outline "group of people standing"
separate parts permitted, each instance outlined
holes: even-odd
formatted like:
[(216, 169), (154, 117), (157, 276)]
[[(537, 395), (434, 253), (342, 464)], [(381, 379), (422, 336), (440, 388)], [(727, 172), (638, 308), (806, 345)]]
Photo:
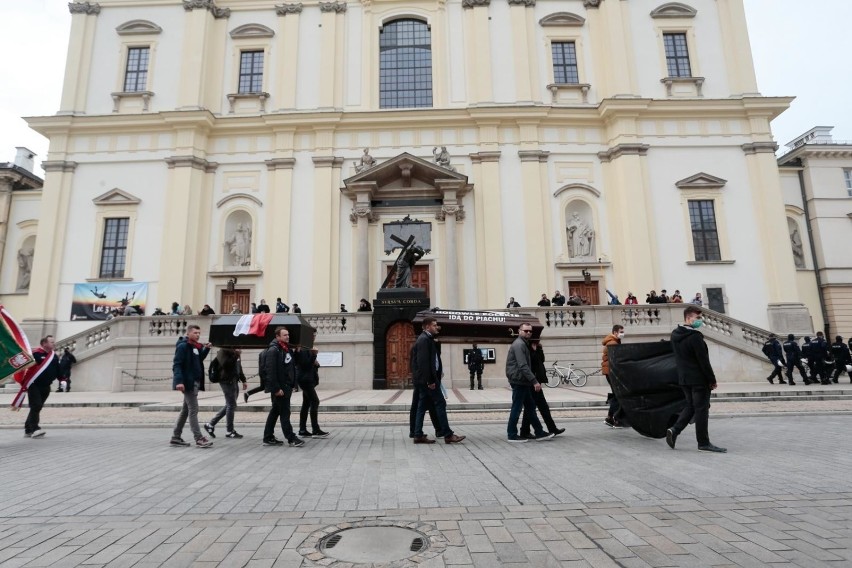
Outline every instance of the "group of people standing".
[[(805, 335), (801, 347), (794, 334), (789, 334), (783, 345), (775, 334), (771, 334), (761, 349), (773, 366), (773, 372), (766, 378), (771, 384), (776, 377), (780, 384), (794, 385), (793, 370), (797, 368), (805, 385), (816, 384), (826, 385), (839, 382), (840, 375), (846, 372), (852, 384), (852, 371), (848, 370), (852, 362), (852, 338), (847, 345), (841, 335), (835, 336), (835, 342), (829, 345), (822, 332), (817, 332), (815, 339)], [(786, 370), (786, 382), (781, 375)], [(807, 370), (802, 364), (807, 364)]]

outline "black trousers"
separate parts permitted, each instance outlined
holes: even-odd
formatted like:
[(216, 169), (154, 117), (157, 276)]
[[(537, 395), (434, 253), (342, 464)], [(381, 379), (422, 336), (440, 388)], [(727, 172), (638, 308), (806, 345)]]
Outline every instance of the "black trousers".
[[(609, 405), (608, 416), (615, 420), (619, 420), (622, 414), (621, 407), (620, 403), (617, 398), (614, 394), (614, 392), (608, 393), (608, 401)], [(605, 376), (610, 387), (612, 390), (612, 384), (608, 373)]]
[(787, 367), (786, 374), (788, 381), (793, 381), (793, 369), (796, 368), (798, 369), (804, 381), (809, 381), (808, 376), (800, 360), (797, 359), (795, 360), (788, 358), (787, 363)]
[(292, 391), (289, 389), (284, 389), (284, 395), (279, 397), (272, 393), (271, 396), (271, 402), (272, 406), (268, 415), (264, 431), (264, 439), (268, 439), (274, 437), (274, 433), (276, 421), (280, 421), (282, 431), (287, 441), (291, 441), (295, 436), (290, 421), (290, 402)]
[[(538, 391), (531, 389), (533, 399), (546, 427), (549, 432), (554, 433), (557, 428), (552, 416), (550, 409), (544, 394), (544, 388)], [(520, 434), (526, 436), (530, 435), (531, 418), (525, 410), (522, 416)]]
[(852, 382), (852, 373), (849, 373), (846, 369), (846, 364), (840, 364), (835, 366), (835, 370), (833, 376), (833, 381), (838, 383), (839, 377), (842, 373), (847, 373), (850, 378), (850, 382)]
[(30, 434), (39, 429), (40, 413), (51, 391), (51, 383), (41, 386), (33, 384), (27, 391), (27, 396), (29, 408), (29, 412), (25, 424), (25, 433)]
[(307, 431), (306, 427), (308, 415), (310, 415), (312, 429), (315, 433), (320, 430), (318, 423), (318, 413), (319, 399), (314, 384), (303, 383), (301, 386), (303, 397), (303, 401), (300, 413), (299, 432)]
[(425, 415), (431, 406), (435, 414), (436, 422), (435, 420), (436, 437), (445, 437), (453, 435), (453, 432), (449, 426), (446, 408), (446, 402), (440, 388), (440, 384), (436, 384), (434, 389), (429, 388), (425, 385), (417, 385), (415, 389), (418, 395), (418, 408), (415, 418), (414, 437), (423, 436), (423, 424)]
[(774, 366), (772, 374), (768, 378), (769, 381), (777, 377), (779, 380), (783, 380), (782, 376), (782, 372), (784, 368), (778, 361), (778, 364), (772, 362)]
[(482, 389), (482, 371), (473, 371), (469, 371), (470, 375), (470, 390), (474, 389), (474, 375), (476, 375), (478, 380), (478, 387)]
[[(416, 420), (419, 401), (419, 392), (416, 386), (412, 390), (412, 402), (410, 410), (410, 430), (409, 437), (414, 439), (415, 435)], [(438, 418), (434, 407), (431, 402), (431, 399), (426, 399), (426, 409), (429, 415), (430, 420), (435, 430), (435, 437), (443, 437), (444, 435), (441, 431), (438, 425)]]
[(708, 428), (710, 400), (710, 388), (707, 386), (681, 386), (686, 399), (686, 406), (680, 414), (678, 419), (673, 428), (676, 435), (683, 431), (693, 418), (695, 423), (696, 437), (699, 446), (705, 446), (710, 444)]

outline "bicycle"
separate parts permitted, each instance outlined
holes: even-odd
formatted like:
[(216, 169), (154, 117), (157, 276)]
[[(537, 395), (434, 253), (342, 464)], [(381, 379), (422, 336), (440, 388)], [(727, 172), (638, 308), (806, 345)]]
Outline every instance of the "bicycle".
[(554, 361), (551, 366), (546, 370), (547, 380), (547, 386), (551, 388), (555, 388), (563, 384), (570, 384), (576, 387), (583, 387), (587, 381), (587, 373), (581, 369), (575, 369), (572, 362), (566, 367), (558, 365), (558, 361)]

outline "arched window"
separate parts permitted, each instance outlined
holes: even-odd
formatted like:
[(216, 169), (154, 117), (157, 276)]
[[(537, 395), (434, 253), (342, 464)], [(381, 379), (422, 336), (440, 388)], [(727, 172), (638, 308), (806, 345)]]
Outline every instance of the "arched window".
[(380, 108), (399, 108), (432, 107), (432, 64), (430, 30), (425, 22), (411, 19), (401, 19), (386, 24), (380, 34)]

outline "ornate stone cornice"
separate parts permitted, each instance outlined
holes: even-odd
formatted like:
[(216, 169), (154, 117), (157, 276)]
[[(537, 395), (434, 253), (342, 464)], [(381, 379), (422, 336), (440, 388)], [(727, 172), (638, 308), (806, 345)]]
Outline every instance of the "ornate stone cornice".
[(536, 4), (536, 0), (508, 0), (508, 4), (511, 5), (517, 5), (529, 7), (534, 7)]
[(598, 158), (603, 162), (609, 162), (618, 158), (623, 155), (634, 155), (645, 156), (649, 150), (650, 146), (646, 144), (619, 144), (607, 150), (598, 153)]
[(78, 14), (95, 15), (99, 14), (101, 8), (98, 3), (85, 1), (85, 2), (74, 1), (68, 3), (69, 12), (72, 14)]
[(334, 156), (313, 156), (312, 159), (313, 162), (316, 167), (341, 167), (344, 161), (343, 158)]
[(333, 2), (319, 2), (320, 11), (324, 12), (345, 13), (347, 9), (347, 5), (346, 2), (340, 1), (335, 1)]
[(274, 159), (265, 160), (268, 170), (272, 171), (280, 169), (293, 169), (296, 161), (294, 158), (278, 158)]
[(488, 7), (491, 0), (462, 0), (462, 7), (466, 9), (471, 9), (477, 7)]
[(741, 146), (746, 155), (761, 153), (769, 153), (774, 154), (778, 149), (778, 145), (774, 142), (756, 142), (752, 143), (744, 144)]
[(583, 0), (583, 4), (585, 8), (598, 8), (603, 0)]
[(521, 150), (518, 153), (522, 163), (523, 162), (537, 161), (541, 163), (546, 163), (548, 159), (550, 152), (537, 150)]
[(283, 4), (275, 5), (275, 11), (278, 16), (284, 16), (288, 14), (300, 14), (303, 9), (303, 3), (285, 3)]
[(488, 151), (484, 152), (479, 152), (470, 154), (469, 156), (471, 159), (473, 164), (484, 162), (498, 162), (501, 155), (501, 151)]
[(78, 164), (72, 161), (54, 160), (56, 161), (45, 161), (41, 163), (42, 167), (46, 173), (55, 172), (74, 172)]
[(229, 18), (231, 12), (230, 8), (218, 8), (215, 4), (214, 0), (183, 0), (183, 6), (186, 11), (191, 11), (197, 9), (201, 9), (208, 10), (216, 19), (225, 18)]
[(210, 162), (204, 159), (194, 156), (187, 155), (183, 156), (173, 156), (164, 159), (170, 170), (179, 167), (189, 167), (203, 171), (207, 173), (212, 173), (217, 169), (219, 164), (214, 162)]

